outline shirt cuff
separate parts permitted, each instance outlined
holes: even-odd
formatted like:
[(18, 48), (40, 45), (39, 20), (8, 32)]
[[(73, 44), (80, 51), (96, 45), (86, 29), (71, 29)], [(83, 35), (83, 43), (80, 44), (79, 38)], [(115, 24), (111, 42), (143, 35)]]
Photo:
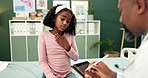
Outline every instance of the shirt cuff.
[(125, 74), (123, 73), (117, 72), (116, 74), (116, 78), (125, 78)]

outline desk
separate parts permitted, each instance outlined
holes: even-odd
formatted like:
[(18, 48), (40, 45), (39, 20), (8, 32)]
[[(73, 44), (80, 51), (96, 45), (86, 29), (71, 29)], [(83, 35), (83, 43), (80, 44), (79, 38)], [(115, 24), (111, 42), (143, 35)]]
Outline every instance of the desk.
[[(1, 72), (0, 73), (0, 78), (42, 78), (42, 75), (43, 73), (40, 67), (38, 62), (36, 61), (34, 62), (12, 62), (12, 63), (8, 65), (8, 67)], [(107, 58), (102, 61), (105, 62), (109, 67), (110, 68), (114, 71), (122, 72), (122, 71), (114, 67), (115, 64), (118, 64), (122, 69), (125, 65), (126, 66), (130, 63), (126, 60), (121, 58)], [(79, 59), (77, 62), (71, 61), (72, 65), (78, 63), (85, 61), (87, 61), (91, 62), (95, 60), (99, 60), (96, 58), (92, 59)], [(73, 69), (72, 71), (76, 74), (77, 78), (84, 78)]]

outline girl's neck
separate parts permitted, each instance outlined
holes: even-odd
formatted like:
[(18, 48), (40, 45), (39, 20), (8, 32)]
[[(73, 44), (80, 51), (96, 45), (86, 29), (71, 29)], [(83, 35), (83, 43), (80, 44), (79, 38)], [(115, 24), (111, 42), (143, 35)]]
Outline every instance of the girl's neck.
[(59, 33), (58, 34), (62, 36), (64, 35), (64, 32), (57, 31), (51, 30), (50, 31), (51, 33), (55, 35), (55, 34)]

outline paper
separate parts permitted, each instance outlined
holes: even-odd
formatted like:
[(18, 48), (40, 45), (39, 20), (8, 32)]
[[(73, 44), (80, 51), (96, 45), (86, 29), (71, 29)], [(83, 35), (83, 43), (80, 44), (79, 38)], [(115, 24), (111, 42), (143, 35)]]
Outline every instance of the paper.
[(9, 64), (11, 63), (9, 62), (4, 62), (0, 61), (0, 72), (4, 70), (8, 65)]
[(95, 24), (93, 23), (88, 23), (88, 33), (86, 34), (95, 34)]
[(36, 3), (37, 9), (47, 9), (47, 0), (36, 0)]
[(13, 8), (14, 12), (35, 12), (35, 0), (13, 0)]

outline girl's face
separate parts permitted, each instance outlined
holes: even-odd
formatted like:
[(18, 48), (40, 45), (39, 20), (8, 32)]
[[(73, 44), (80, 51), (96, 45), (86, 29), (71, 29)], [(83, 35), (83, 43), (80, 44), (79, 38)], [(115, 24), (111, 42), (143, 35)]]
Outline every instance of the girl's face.
[(55, 25), (54, 30), (57, 30), (58, 32), (62, 32), (69, 26), (72, 16), (69, 12), (65, 11), (60, 13), (59, 13), (55, 19)]

